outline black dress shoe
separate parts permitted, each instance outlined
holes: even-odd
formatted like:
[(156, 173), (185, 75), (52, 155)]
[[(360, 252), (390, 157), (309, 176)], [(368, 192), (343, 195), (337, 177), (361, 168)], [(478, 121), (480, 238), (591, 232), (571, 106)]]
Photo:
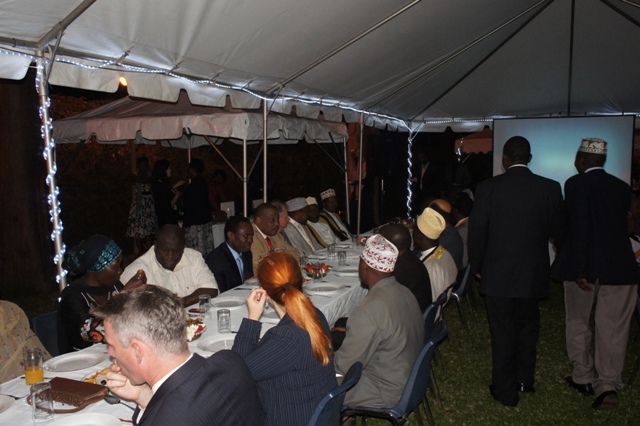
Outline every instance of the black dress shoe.
[(581, 384), (575, 383), (572, 378), (571, 376), (566, 376), (565, 380), (570, 387), (576, 390), (585, 396), (594, 395), (594, 391), (591, 383)]
[(602, 393), (596, 398), (592, 404), (593, 409), (610, 410), (614, 409), (618, 402), (618, 396), (616, 391), (610, 390), (611, 391), (606, 391)]
[(499, 402), (505, 406), (510, 407), (514, 407), (518, 405), (519, 399), (517, 392), (512, 395), (496, 395), (493, 385), (489, 386), (490, 393), (493, 398), (494, 399)]
[(517, 387), (518, 392), (531, 393), (535, 393), (535, 389), (533, 385), (524, 383), (519, 383), (518, 382)]

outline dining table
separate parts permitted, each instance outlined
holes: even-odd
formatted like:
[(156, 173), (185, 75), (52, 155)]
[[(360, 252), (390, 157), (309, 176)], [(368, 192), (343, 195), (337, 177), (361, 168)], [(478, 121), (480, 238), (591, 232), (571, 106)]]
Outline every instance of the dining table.
[[(301, 269), (304, 277), (303, 290), (310, 300), (325, 316), (330, 326), (334, 325), (337, 319), (347, 316), (366, 295), (368, 291), (361, 287), (358, 275), (359, 257), (363, 247), (356, 242), (336, 243), (336, 255), (330, 254), (327, 249), (307, 254), (308, 264), (326, 264), (330, 270), (322, 277), (307, 277), (305, 269)], [(0, 402), (0, 426), (39, 425), (69, 426), (78, 425), (111, 426), (130, 425), (133, 410), (124, 404), (135, 407), (135, 403), (130, 401), (112, 404), (102, 400), (89, 405), (77, 413), (67, 414), (55, 414), (51, 421), (34, 423), (31, 418), (31, 408), (27, 401), (29, 387), (22, 376), (0, 384)], [(229, 290), (211, 299), (209, 313), (189, 312), (200, 308), (196, 304), (185, 309), (190, 318), (197, 318), (205, 326), (204, 331), (195, 339), (188, 343), (189, 351), (207, 357), (220, 350), (231, 349), (237, 331), (243, 319), (248, 316), (246, 300), (252, 289), (260, 286), (256, 278), (248, 280), (238, 287)], [(106, 345), (96, 344), (82, 350), (54, 357), (45, 363), (44, 381), (59, 377), (81, 380), (106, 368), (111, 364)], [(280, 319), (272, 307), (267, 306), (260, 320), (262, 324), (261, 335), (279, 323)], [(228, 309), (230, 313), (230, 332), (219, 333), (218, 329), (217, 312), (221, 309)], [(344, 251), (346, 255), (346, 264), (339, 265), (337, 252)], [(71, 408), (55, 401), (54, 408)]]

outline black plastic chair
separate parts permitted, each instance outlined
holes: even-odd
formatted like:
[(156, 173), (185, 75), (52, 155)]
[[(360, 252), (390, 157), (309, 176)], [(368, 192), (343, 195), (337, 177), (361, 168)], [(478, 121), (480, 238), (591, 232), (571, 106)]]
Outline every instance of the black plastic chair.
[(32, 324), (34, 332), (48, 352), (53, 356), (59, 356), (57, 325), (57, 311), (54, 311), (38, 315), (32, 318)]
[(430, 377), (430, 367), (436, 345), (445, 338), (447, 331), (446, 321), (442, 320), (437, 325), (430, 340), (426, 343), (415, 361), (401, 397), (397, 404), (393, 407), (389, 408), (365, 407), (347, 407), (342, 413), (344, 417), (354, 417), (354, 424), (357, 417), (363, 417), (363, 422), (368, 417), (379, 418), (387, 420), (395, 425), (403, 425), (407, 421), (410, 414), (415, 412), (418, 417), (419, 424), (422, 424), (422, 418), (419, 411), (419, 404), (424, 402), (426, 411), (430, 424), (434, 424), (433, 418), (425, 396)]
[(451, 296), (452, 299), (456, 300), (461, 320), (466, 329), (471, 343), (473, 344), (470, 328), (461, 303), (462, 297), (466, 298), (472, 315), (475, 322), (475, 316), (468, 294), (470, 289), (470, 285), (473, 278), (470, 273), (470, 263), (468, 266), (459, 272), (457, 282), (452, 291)]
[(308, 426), (328, 426), (340, 424), (340, 415), (346, 392), (354, 386), (360, 378), (362, 372), (363, 366), (361, 362), (355, 362), (349, 369), (345, 375), (341, 384), (328, 393), (317, 405), (309, 421)]

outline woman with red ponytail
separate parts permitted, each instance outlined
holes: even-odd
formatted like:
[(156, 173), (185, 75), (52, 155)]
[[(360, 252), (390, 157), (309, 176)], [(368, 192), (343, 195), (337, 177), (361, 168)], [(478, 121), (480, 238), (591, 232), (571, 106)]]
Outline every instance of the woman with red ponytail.
[[(329, 326), (323, 314), (315, 308), (302, 291), (302, 274), (297, 261), (290, 255), (284, 252), (273, 252), (260, 262), (257, 275), (261, 288), (252, 290), (247, 299), (249, 317), (244, 319), (235, 339), (233, 350), (244, 358), (259, 388), (260, 396), (265, 415), (265, 426), (306, 425), (319, 400), (337, 385), (334, 367)], [(281, 319), (277, 326), (269, 329), (260, 340), (261, 318), (267, 300)]]

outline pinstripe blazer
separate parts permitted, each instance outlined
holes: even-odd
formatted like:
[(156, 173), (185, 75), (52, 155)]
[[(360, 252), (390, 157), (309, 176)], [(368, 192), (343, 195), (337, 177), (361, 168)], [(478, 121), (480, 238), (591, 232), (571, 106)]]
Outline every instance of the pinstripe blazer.
[[(248, 370), (241, 358), (231, 351), (220, 351), (205, 359), (196, 354), (165, 381), (151, 398), (138, 424), (143, 425), (164, 426), (187, 425), (191, 426), (226, 425), (263, 425), (263, 416), (257, 390)], [(137, 419), (138, 407), (133, 417)]]
[[(270, 328), (260, 340), (261, 323), (244, 318), (235, 339), (233, 350), (241, 355), (247, 364), (258, 386), (261, 401), (266, 416), (264, 425), (279, 426), (293, 426), (306, 425), (318, 402), (332, 389), (337, 385), (333, 363), (333, 358), (326, 367), (314, 358), (308, 333), (296, 325), (289, 316), (285, 315), (276, 327)], [(329, 335), (329, 326), (323, 314), (315, 310), (325, 331)]]

